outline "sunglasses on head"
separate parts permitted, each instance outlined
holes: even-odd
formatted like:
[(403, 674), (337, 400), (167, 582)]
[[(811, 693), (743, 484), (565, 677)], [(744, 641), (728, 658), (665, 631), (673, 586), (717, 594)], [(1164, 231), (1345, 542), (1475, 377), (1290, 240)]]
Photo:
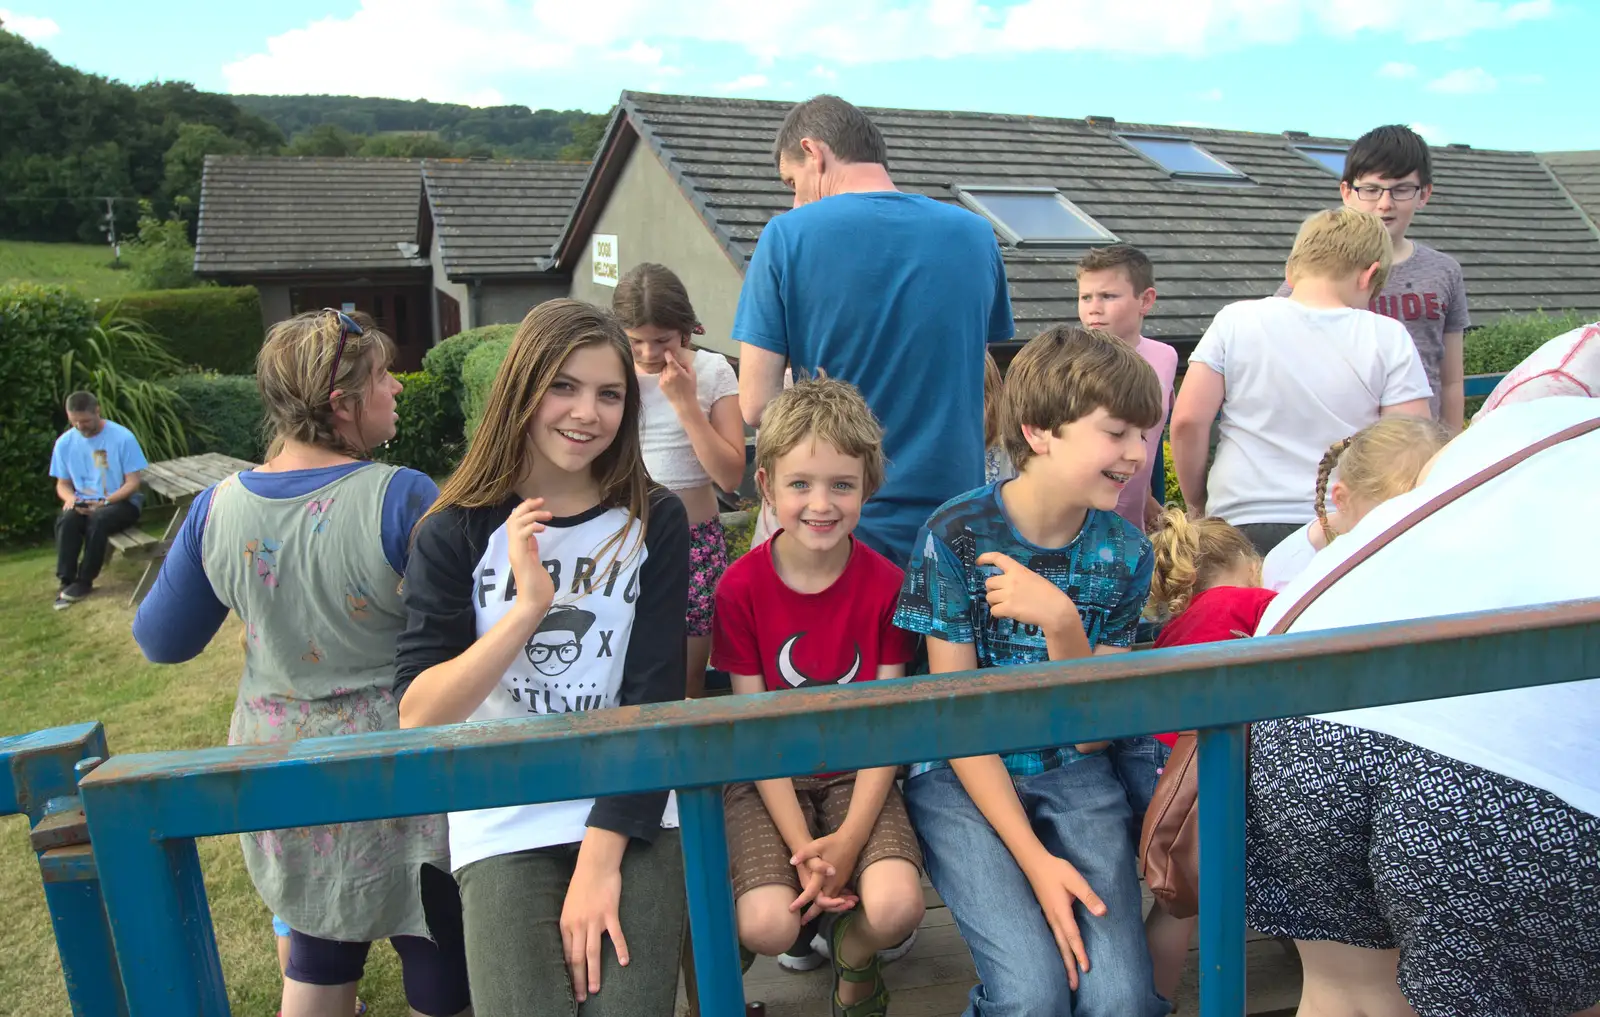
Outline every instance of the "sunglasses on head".
[(330, 400), (335, 390), (335, 383), (343, 352), (348, 338), (352, 336), (364, 336), (364, 330), (354, 319), (344, 312), (333, 308), (324, 308), (322, 312), (336, 315), (340, 330), (336, 350), (330, 373), (329, 394)]

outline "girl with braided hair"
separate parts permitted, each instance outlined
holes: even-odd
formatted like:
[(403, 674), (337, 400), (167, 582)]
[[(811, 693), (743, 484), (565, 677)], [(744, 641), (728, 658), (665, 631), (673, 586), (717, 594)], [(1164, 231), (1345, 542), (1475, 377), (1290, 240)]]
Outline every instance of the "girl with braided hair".
[(1449, 434), (1441, 424), (1430, 419), (1397, 415), (1382, 418), (1353, 435), (1332, 444), (1320, 461), (1316, 483), (1315, 520), (1286, 537), (1269, 552), (1262, 565), (1264, 587), (1274, 591), (1281, 590), (1305, 569), (1315, 554), (1360, 522), (1375, 506), (1413, 488), (1424, 465), (1445, 445)]
[[(1159, 527), (1149, 534), (1153, 557), (1151, 595), (1145, 611), (1150, 617), (1168, 619), (1156, 641), (1156, 648), (1201, 644), (1251, 635), (1275, 593), (1261, 587), (1261, 558), (1245, 533), (1217, 517), (1190, 519), (1182, 509), (1174, 506), (1163, 511)], [(1157, 991), (1171, 1000), (1178, 987), (1197, 919), (1172, 917), (1158, 902), (1147, 915), (1146, 930)], [(1155, 784), (1177, 735), (1173, 733), (1154, 736), (1163, 750), (1156, 767), (1137, 789), (1124, 780), (1133, 810), (1135, 840), (1155, 791)]]
[[(400, 728), (394, 655), (406, 618), (399, 586), (409, 564), (411, 532), (438, 493), (433, 481), (417, 471), (369, 461), (370, 450), (396, 435), (399, 383), (390, 372), (393, 345), (366, 315), (323, 308), (273, 325), (258, 356), (256, 378), (272, 442), (264, 465), (232, 476), (196, 496), (152, 591), (139, 609), (132, 631), (146, 657), (157, 664), (186, 661), (202, 652), (232, 611), (243, 621), (244, 666), (228, 744), (258, 744)], [(443, 1017), (469, 1010), (469, 997), (459, 895), (450, 874), (446, 818), (433, 815), (242, 834), (246, 867), (263, 901), (290, 929), (282, 999), (283, 1017), (351, 1017), (371, 940), (388, 937), (400, 957), (411, 1013)]]

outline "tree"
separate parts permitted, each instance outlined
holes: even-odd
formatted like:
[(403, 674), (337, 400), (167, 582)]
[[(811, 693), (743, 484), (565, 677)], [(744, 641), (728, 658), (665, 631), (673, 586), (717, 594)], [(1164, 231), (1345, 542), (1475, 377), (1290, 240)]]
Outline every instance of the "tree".
[(425, 134), (385, 134), (367, 138), (362, 145), (359, 154), (366, 157), (435, 158), (447, 158), (457, 154), (452, 146), (436, 137)]
[(180, 211), (188, 229), (192, 232), (199, 201), (205, 157), (212, 154), (241, 154), (250, 150), (247, 141), (229, 136), (213, 125), (188, 123), (179, 127), (177, 138), (167, 150), (164, 157), (165, 174), (161, 193), (170, 208)]
[(336, 125), (323, 123), (295, 137), (284, 153), (293, 156), (348, 157), (359, 153), (363, 139)]
[(192, 287), (198, 284), (193, 267), (195, 252), (188, 239), (188, 228), (181, 214), (188, 210), (181, 204), (172, 217), (165, 220), (156, 217), (152, 202), (141, 200), (137, 237), (130, 245), (130, 261), (136, 282), (143, 289), (175, 289)]
[(575, 124), (572, 129), (573, 140), (559, 150), (558, 158), (565, 161), (590, 161), (595, 157), (608, 125), (610, 117), (592, 116)]

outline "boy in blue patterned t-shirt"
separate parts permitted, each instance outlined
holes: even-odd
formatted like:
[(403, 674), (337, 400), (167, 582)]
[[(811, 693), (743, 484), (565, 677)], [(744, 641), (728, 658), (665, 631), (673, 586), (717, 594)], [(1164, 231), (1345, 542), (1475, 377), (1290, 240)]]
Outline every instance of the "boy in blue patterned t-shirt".
[[(1146, 537), (1114, 513), (1119, 494), (1146, 458), (1144, 432), (1161, 421), (1162, 396), (1156, 373), (1133, 350), (1110, 335), (1059, 325), (1033, 338), (1015, 358), (1006, 381), (1003, 412), (1006, 446), (1021, 475), (962, 495), (937, 510), (917, 537), (894, 623), (927, 636), (930, 674), (1128, 651), (1148, 590), (1153, 561)], [(973, 956), (981, 982), (972, 991), (966, 1017), (1000, 1014), (1156, 1017), (1170, 1008), (1154, 988), (1144, 933), (1128, 796), (1101, 743), (918, 764), (904, 791), (932, 884), (950, 909)], [(1081, 924), (1074, 912), (1079, 904), (1090, 917)]]

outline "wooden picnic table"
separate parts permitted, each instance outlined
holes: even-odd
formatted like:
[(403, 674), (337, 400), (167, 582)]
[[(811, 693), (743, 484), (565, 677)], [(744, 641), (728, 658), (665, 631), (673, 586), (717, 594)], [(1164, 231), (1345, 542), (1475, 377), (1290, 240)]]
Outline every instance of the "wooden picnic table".
[(161, 538), (154, 538), (137, 525), (111, 536), (109, 544), (127, 555), (139, 554), (149, 556), (149, 562), (129, 601), (129, 606), (136, 606), (153, 587), (162, 562), (178, 532), (196, 495), (235, 473), (254, 469), (258, 464), (217, 453), (208, 453), (151, 463), (142, 472), (143, 486), (172, 502), (176, 508)]

